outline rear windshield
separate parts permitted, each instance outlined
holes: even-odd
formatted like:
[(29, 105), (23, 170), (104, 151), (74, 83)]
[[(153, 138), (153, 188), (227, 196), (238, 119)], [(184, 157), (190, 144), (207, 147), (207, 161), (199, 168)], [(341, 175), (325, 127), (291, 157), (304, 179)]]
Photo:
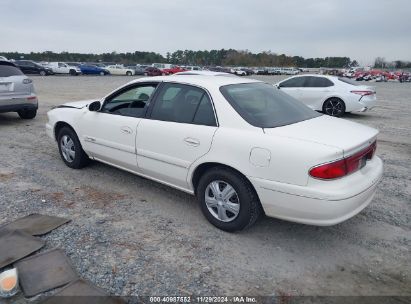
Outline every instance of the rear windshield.
[(342, 82), (356, 86), (360, 85), (355, 81), (348, 78), (342, 77), (338, 77), (338, 80), (342, 81)]
[(248, 83), (246, 84), (238, 84), (223, 86), (220, 89), (221, 92), (235, 110), (249, 123), (254, 126), (264, 128), (272, 128), (291, 124), (317, 117), (321, 115), (297, 100), (282, 92), (271, 84), (263, 83)]
[(20, 69), (10, 65), (0, 65), (0, 77), (7, 77), (12, 76), (23, 75), (22, 71)]

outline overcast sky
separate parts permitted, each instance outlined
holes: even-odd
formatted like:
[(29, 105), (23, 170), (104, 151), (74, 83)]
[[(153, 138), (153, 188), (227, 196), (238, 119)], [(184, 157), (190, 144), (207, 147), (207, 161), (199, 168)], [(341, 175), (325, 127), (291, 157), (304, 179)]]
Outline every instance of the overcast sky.
[(268, 51), (306, 57), (347, 56), (358, 60), (363, 64), (372, 63), (378, 55), (390, 60), (402, 59), (411, 61), (411, 0), (405, 0), (204, 0), (54, 0), (0, 0), (0, 51), (68, 51), (93, 53), (112, 52), (154, 51), (163, 54), (180, 49), (204, 50), (230, 48), (255, 52)]

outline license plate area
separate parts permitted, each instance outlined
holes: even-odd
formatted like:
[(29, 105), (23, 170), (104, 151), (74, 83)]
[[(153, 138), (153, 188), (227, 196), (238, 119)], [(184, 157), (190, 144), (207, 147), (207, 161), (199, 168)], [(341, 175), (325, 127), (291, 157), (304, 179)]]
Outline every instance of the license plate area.
[(8, 92), (12, 91), (12, 83), (0, 82), (0, 92)]

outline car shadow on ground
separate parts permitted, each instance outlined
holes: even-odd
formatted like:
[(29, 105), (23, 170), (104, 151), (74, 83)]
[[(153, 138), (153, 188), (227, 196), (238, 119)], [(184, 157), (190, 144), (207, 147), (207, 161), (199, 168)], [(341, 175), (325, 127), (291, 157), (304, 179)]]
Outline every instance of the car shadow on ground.
[(27, 122), (27, 121), (20, 118), (17, 113), (0, 113), (0, 125), (4, 125), (21, 124)]
[[(335, 243), (346, 235), (354, 233), (365, 220), (363, 216), (353, 218), (343, 223), (332, 226), (312, 226), (268, 217), (264, 215), (251, 227), (245, 230), (234, 233), (227, 233), (220, 230), (209, 224), (201, 212), (196, 197), (187, 193), (178, 190), (137, 175), (94, 161), (90, 163), (89, 169), (96, 170), (108, 176), (117, 176), (112, 181), (114, 184), (118, 180), (123, 182), (128, 187), (143, 187), (150, 197), (154, 192), (158, 196), (164, 198), (159, 202), (155, 202), (160, 209), (163, 202), (169, 204), (163, 207), (170, 210), (183, 208), (190, 213), (193, 217), (197, 217), (194, 222), (204, 227), (208, 227), (216, 233), (223, 233), (227, 239), (235, 238), (239, 238), (245, 241), (252, 238), (267, 241), (272, 244), (285, 245), (293, 247), (298, 245), (301, 242), (314, 242), (313, 244), (320, 242), (328, 242), (330, 245)], [(310, 247), (313, 245), (306, 245)], [(175, 206), (168, 205), (172, 204)]]
[(341, 117), (344, 119), (348, 119), (355, 120), (361, 123), (361, 121), (369, 121), (377, 119), (379, 120), (382, 119), (388, 119), (387, 117), (380, 115), (375, 114), (377, 113), (353, 113), (349, 112), (351, 113), (345, 113), (344, 116)]

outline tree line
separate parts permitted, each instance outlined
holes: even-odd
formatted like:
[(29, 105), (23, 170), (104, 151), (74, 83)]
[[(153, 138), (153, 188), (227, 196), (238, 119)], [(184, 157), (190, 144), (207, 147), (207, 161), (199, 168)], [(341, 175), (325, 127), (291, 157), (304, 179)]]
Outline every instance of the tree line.
[(384, 57), (377, 57), (374, 62), (374, 68), (389, 69), (389, 68), (402, 69), (407, 68), (407, 69), (411, 68), (411, 62), (409, 61), (404, 61), (400, 60), (390, 61), (391, 62), (386, 61)]
[(290, 56), (283, 54), (279, 54), (269, 51), (254, 53), (246, 50), (223, 49), (219, 50), (178, 50), (172, 53), (168, 52), (166, 56), (153, 52), (141, 52), (141, 51), (121, 53), (113, 52), (109, 53), (95, 54), (76, 53), (66, 52), (57, 53), (49, 51), (41, 52), (22, 53), (18, 52), (0, 52), (0, 55), (12, 59), (27, 59), (37, 61), (91, 62), (112, 62), (124, 64), (131, 64), (140, 63), (140, 64), (157, 62), (160, 63), (170, 63), (182, 65), (223, 66), (257, 66), (261, 67), (265, 66), (288, 67), (317, 68), (323, 67), (330, 68), (345, 68), (359, 65), (355, 60), (351, 61), (352, 60), (348, 57), (304, 58), (300, 56)]

